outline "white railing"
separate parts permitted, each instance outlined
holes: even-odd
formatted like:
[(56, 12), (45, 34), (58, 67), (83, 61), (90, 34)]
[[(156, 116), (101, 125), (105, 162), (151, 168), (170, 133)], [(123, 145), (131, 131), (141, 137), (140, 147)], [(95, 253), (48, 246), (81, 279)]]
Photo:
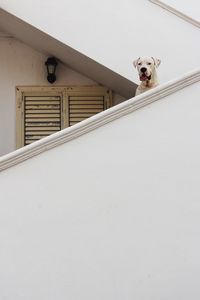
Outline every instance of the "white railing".
[(145, 106), (171, 94), (188, 86), (196, 82), (200, 81), (200, 70), (196, 70), (183, 76), (161, 85), (149, 91), (135, 97), (111, 108), (98, 114), (79, 123), (71, 127), (65, 129), (42, 139), (8, 154), (1, 157), (0, 160), (0, 171), (8, 168), (46, 151), (67, 142), (106, 124)]

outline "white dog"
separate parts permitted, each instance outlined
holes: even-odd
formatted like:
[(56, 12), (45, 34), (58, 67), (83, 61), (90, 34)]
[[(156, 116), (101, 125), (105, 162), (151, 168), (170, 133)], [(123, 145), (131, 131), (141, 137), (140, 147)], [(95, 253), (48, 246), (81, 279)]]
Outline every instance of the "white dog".
[(139, 86), (137, 87), (135, 96), (136, 95), (138, 95), (152, 88), (157, 86), (159, 84), (158, 81), (157, 77), (156, 68), (160, 65), (161, 61), (161, 60), (156, 58), (150, 57), (141, 57), (139, 58), (133, 62), (134, 67), (137, 68), (139, 76), (141, 82)]

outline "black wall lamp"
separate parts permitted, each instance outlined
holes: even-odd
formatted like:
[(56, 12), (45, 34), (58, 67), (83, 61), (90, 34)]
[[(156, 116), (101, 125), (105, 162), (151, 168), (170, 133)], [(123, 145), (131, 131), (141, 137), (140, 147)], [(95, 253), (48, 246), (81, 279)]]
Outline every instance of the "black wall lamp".
[(47, 68), (47, 78), (48, 82), (52, 84), (53, 83), (56, 81), (56, 75), (55, 75), (57, 64), (58, 64), (55, 58), (53, 57), (49, 57), (45, 63), (45, 64)]

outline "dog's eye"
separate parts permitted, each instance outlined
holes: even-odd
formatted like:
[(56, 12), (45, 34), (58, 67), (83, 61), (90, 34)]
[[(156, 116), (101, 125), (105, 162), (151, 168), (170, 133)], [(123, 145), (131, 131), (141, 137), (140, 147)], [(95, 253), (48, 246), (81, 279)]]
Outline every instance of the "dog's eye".
[(140, 66), (143, 64), (141, 62), (137, 64)]
[(151, 65), (151, 62), (148, 62), (147, 65)]

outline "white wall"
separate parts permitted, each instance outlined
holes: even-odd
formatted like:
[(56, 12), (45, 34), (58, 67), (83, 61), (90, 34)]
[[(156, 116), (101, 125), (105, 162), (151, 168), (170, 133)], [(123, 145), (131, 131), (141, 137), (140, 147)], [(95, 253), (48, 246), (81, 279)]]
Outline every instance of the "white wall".
[(16, 166), (0, 173), (1, 200), (0, 205), (0, 266), (0, 298), (10, 300), (45, 300), (64, 299), (111, 300), (132, 299), (199, 300), (200, 296), (199, 280), (200, 276), (200, 242), (199, 238), (200, 192), (199, 184), (200, 172), (200, 143), (199, 134), (200, 120), (199, 116), (200, 104), (199, 98), (200, 86), (198, 82), (172, 95), (89, 133), (68, 143), (53, 149)]
[[(0, 156), (16, 149), (15, 134), (15, 116), (16, 112), (15, 101), (15, 87), (19, 85), (50, 85), (46, 79), (46, 68), (44, 64), (47, 58), (45, 55), (34, 50), (26, 45), (11, 37), (6, 37), (5, 34), (0, 34), (0, 108)], [(94, 81), (85, 77), (60, 63), (58, 64), (57, 71), (57, 82), (53, 85), (93, 85), (98, 84)], [(116, 103), (121, 101), (123, 98), (118, 95), (114, 95), (114, 100)]]
[(103, 0), (99, 1), (87, 0), (83, 1), (77, 0), (60, 0), (56, 1), (43, 0), (25, 1), (0, 0), (1, 7), (5, 9), (26, 21), (36, 27), (48, 33), (57, 39), (83, 53), (125, 77), (138, 83), (138, 77), (132, 65), (132, 61), (139, 56), (148, 55), (157, 57), (161, 59), (162, 63), (159, 69), (160, 82), (165, 82), (194, 69), (198, 67), (200, 48), (199, 29), (147, 0)]

